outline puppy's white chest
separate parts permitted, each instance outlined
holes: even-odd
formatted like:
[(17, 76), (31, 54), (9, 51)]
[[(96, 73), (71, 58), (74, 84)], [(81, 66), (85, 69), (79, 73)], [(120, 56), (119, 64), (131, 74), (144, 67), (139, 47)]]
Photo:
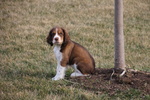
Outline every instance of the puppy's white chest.
[(62, 59), (62, 53), (60, 51), (61, 47), (60, 49), (60, 46), (56, 46), (54, 47), (54, 51), (57, 61), (59, 61), (59, 63)]

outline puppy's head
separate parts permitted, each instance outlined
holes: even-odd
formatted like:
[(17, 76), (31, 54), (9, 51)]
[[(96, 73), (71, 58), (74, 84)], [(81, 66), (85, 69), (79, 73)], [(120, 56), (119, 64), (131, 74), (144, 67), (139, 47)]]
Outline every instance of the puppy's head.
[(47, 42), (52, 46), (54, 45), (52, 44), (57, 45), (61, 45), (67, 43), (70, 39), (68, 34), (65, 29), (59, 27), (55, 27), (51, 29), (47, 38)]

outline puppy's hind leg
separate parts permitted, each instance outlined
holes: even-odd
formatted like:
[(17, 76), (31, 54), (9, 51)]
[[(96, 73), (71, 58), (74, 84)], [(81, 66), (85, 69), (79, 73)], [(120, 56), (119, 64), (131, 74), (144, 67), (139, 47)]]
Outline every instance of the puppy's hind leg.
[(70, 77), (74, 77), (83, 76), (88, 76), (83, 74), (77, 69), (77, 65), (75, 64), (74, 63), (73, 67), (75, 71), (75, 72), (72, 73)]

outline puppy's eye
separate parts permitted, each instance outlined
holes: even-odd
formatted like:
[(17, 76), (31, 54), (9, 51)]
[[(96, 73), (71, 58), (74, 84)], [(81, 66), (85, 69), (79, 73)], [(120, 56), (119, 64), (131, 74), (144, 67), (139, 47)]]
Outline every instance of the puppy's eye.
[(55, 35), (55, 33), (52, 33), (52, 35)]
[(59, 33), (61, 35), (64, 33)]

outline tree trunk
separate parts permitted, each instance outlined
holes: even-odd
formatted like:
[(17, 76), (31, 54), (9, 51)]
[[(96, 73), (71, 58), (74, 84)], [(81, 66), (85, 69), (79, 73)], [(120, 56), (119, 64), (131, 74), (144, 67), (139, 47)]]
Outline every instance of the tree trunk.
[(123, 0), (115, 0), (115, 25), (114, 23), (115, 29), (114, 28), (115, 33), (114, 33), (115, 35), (114, 39), (115, 37), (115, 60), (114, 58), (115, 62), (115, 69), (120, 69), (125, 70), (126, 64), (125, 66), (125, 61), (124, 46), (124, 41), (123, 26)]

